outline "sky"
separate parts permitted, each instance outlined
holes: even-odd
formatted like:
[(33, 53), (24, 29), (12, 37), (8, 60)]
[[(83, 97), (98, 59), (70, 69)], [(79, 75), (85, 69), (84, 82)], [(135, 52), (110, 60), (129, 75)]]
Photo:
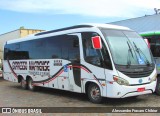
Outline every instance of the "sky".
[(107, 23), (122, 20), (139, 17), (146, 15), (150, 15), (155, 14), (154, 8), (160, 9), (160, 0), (0, 0), (0, 34), (1, 34), (14, 30), (18, 29), (23, 26), (28, 29), (33, 29), (52, 30), (65, 27), (72, 26), (77, 24), (90, 23)]

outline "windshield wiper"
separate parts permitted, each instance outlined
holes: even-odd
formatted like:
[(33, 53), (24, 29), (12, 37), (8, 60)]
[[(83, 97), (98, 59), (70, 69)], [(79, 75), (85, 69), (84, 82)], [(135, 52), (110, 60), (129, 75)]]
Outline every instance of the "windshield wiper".
[(142, 52), (140, 48), (138, 48), (136, 44), (133, 42), (135, 48), (137, 53), (139, 54), (140, 58), (142, 58), (141, 53), (145, 59), (145, 63), (148, 65), (150, 65), (150, 64), (147, 58), (143, 52)]
[(133, 57), (134, 57), (133, 54), (131, 47), (128, 41), (127, 42), (129, 49), (128, 49), (127, 62), (127, 66), (129, 67), (131, 64), (130, 53), (132, 56)]

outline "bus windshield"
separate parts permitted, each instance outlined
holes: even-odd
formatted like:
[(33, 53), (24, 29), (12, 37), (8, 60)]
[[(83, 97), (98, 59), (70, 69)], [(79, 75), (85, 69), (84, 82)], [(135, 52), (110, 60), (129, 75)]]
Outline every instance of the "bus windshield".
[(130, 31), (116, 30), (112, 30), (102, 29), (102, 32), (105, 38), (109, 45), (112, 55), (113, 59), (115, 64), (120, 65), (148, 65), (152, 63), (152, 58), (149, 50), (146, 43), (145, 42), (136, 32)]

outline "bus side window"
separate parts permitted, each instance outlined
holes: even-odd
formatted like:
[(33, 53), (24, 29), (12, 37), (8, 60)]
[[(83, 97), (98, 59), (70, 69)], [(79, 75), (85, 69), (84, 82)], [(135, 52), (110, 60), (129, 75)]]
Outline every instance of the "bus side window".
[(61, 36), (57, 36), (47, 37), (46, 40), (46, 50), (45, 48), (46, 52), (46, 57), (45, 55), (46, 59), (61, 59), (62, 55), (61, 54), (61, 45), (63, 37), (63, 35), (59, 35)]
[(70, 35), (69, 38), (71, 42), (70, 44), (69, 51), (69, 60), (73, 63), (80, 63), (80, 54), (79, 45), (79, 41), (78, 37), (74, 35)]
[[(103, 46), (102, 44), (102, 49), (94, 49), (93, 47), (91, 38), (95, 36), (99, 36), (97, 33), (93, 32), (85, 32), (83, 33), (82, 34), (83, 49), (84, 57), (85, 61), (93, 65), (100, 67), (107, 68), (104, 64), (103, 58), (102, 54), (105, 54), (104, 57), (107, 58), (106, 61), (108, 58), (108, 56), (106, 56), (108, 53), (108, 51), (105, 50), (103, 45), (104, 45), (102, 41)], [(107, 54), (105, 53), (107, 52)], [(110, 58), (109, 59), (110, 61)]]

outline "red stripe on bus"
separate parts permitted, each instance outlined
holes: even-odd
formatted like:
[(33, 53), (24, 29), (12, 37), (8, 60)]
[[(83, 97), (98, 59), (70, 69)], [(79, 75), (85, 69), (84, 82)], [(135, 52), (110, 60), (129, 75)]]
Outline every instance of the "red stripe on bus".
[[(35, 83), (35, 85), (44, 84), (46, 84), (54, 80), (61, 74), (65, 71), (63, 70), (61, 70), (56, 76), (45, 82)], [(81, 66), (68, 66), (69, 68), (73, 67), (80, 68), (84, 70), (89, 73), (90, 73), (88, 70)], [(50, 77), (49, 76), (49, 78), (50, 78)], [(96, 79), (95, 78), (95, 80), (96, 80)]]
[[(57, 78), (63, 71), (63, 70), (59, 72), (56, 76), (45, 82), (36, 83), (32, 84), (35, 85), (46, 84)], [(50, 78), (50, 77), (49, 76), (49, 78)]]
[[(54, 80), (61, 74), (65, 71), (63, 70), (61, 70), (56, 76), (45, 82), (35, 83), (32, 84), (35, 86), (37, 86), (41, 84), (46, 84)], [(11, 71), (12, 71), (12, 72), (14, 76), (15, 78), (16, 76), (16, 80), (18, 78), (16, 74), (12, 68), (10, 63), (8, 59), (7, 61), (9, 66)], [(81, 66), (67, 66), (70, 68), (74, 67), (72, 68), (76, 67), (74, 68), (80, 68), (87, 72), (88, 73), (90, 73), (87, 69)], [(101, 85), (99, 81), (93, 76), (94, 79)], [(49, 76), (49, 78), (50, 78), (50, 77)]]
[(55, 77), (50, 80), (49, 80), (46, 82), (43, 83), (48, 83), (52, 81), (53, 80), (55, 80), (58, 76), (64, 72), (64, 70), (62, 70), (62, 71), (58, 73)]
[(84, 70), (89, 73), (90, 73), (87, 69), (81, 66), (69, 66), (69, 68), (75, 67), (76, 68), (80, 68)]

